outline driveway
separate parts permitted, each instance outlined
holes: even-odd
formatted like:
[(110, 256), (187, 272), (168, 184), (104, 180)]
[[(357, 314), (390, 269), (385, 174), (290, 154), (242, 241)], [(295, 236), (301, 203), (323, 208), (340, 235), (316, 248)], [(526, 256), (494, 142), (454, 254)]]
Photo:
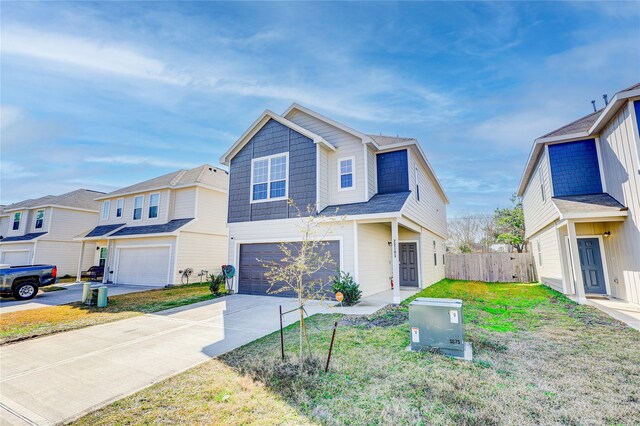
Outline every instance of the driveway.
[[(18, 301), (9, 297), (0, 298), (0, 313), (6, 313), (15, 311), (32, 309), (63, 304), (80, 301), (82, 293), (82, 284), (71, 283), (73, 284), (54, 284), (58, 287), (64, 287), (66, 290), (47, 292), (40, 291), (38, 295), (33, 299), (24, 301)], [(121, 294), (157, 289), (157, 287), (134, 285), (110, 284), (105, 284), (108, 288), (108, 295), (111, 296)], [(96, 283), (97, 286), (102, 284)]]
[[(1, 347), (0, 424), (52, 424), (68, 421), (207, 360), (279, 329), (278, 305), (283, 305), (283, 311), (296, 307), (293, 299), (265, 296), (234, 295), (219, 299), (161, 312), (31, 340)], [(326, 306), (316, 302), (306, 309), (309, 315), (325, 310)], [(298, 317), (293, 313), (285, 316), (285, 325), (294, 323)]]

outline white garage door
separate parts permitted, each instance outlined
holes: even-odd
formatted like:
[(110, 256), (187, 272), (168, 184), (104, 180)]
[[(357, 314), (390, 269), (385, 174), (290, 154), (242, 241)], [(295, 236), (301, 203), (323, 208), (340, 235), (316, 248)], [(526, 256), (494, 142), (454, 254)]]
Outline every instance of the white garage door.
[(0, 263), (7, 264), (14, 266), (29, 265), (30, 263), (30, 252), (28, 249), (23, 251), (6, 251), (2, 252), (1, 260)]
[(170, 247), (142, 247), (140, 248), (118, 248), (118, 260), (115, 281), (119, 284), (146, 285), (162, 287), (169, 284), (168, 275), (170, 260)]

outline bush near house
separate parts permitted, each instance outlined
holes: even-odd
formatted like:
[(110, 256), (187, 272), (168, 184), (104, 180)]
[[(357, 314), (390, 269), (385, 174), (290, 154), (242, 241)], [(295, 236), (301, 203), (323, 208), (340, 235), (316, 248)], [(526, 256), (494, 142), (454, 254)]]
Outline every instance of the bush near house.
[(334, 293), (341, 292), (344, 297), (342, 303), (347, 306), (352, 306), (359, 302), (361, 297), (361, 291), (359, 286), (348, 272), (338, 271), (338, 274), (334, 278), (332, 289)]
[[(559, 293), (539, 284), (494, 284), (445, 280), (420, 292), (416, 297), (462, 298), (467, 339), (473, 343), (475, 361), (467, 362), (428, 352), (408, 352), (409, 334), (407, 301), (401, 306), (387, 308), (371, 316), (345, 317), (338, 315), (315, 315), (308, 320), (309, 338), (318, 355), (327, 355), (333, 321), (340, 320), (329, 373), (323, 374), (324, 358), (301, 371), (292, 359), (284, 363), (279, 360), (279, 333), (274, 333), (188, 371), (159, 383), (82, 418), (76, 423), (91, 425), (103, 424), (202, 423), (234, 425), (319, 424), (333, 425), (390, 424), (486, 425), (591, 424), (640, 425), (640, 333), (590, 307), (577, 305)], [(287, 353), (296, 354), (299, 326), (295, 324), (285, 329), (285, 345)]]

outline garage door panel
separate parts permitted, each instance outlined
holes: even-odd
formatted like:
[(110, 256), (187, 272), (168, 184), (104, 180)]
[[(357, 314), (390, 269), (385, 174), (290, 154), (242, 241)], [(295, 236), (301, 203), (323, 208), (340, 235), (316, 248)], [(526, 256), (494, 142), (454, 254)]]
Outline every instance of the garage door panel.
[[(239, 293), (247, 294), (268, 295), (287, 297), (296, 297), (295, 291), (291, 290), (279, 292), (274, 292), (282, 286), (276, 284), (272, 288), (265, 277), (268, 267), (263, 263), (274, 262), (280, 262), (284, 256), (279, 243), (258, 243), (254, 244), (244, 244), (240, 245), (239, 277)], [(331, 253), (334, 263), (323, 270), (315, 274), (310, 280), (321, 279), (324, 284), (324, 289), (326, 297), (332, 297), (331, 282), (335, 273), (336, 269), (340, 267), (339, 261), (340, 257), (340, 245), (338, 241), (331, 241), (326, 244), (325, 249)], [(296, 243), (290, 243), (295, 255)]]
[(6, 251), (2, 252), (2, 257), (0, 263), (7, 264), (12, 266), (16, 266), (29, 265), (30, 263), (30, 250), (21, 250), (19, 251)]
[(118, 248), (118, 260), (116, 280), (118, 284), (146, 285), (162, 287), (168, 284), (168, 274), (170, 262), (170, 247), (141, 247), (137, 248)]

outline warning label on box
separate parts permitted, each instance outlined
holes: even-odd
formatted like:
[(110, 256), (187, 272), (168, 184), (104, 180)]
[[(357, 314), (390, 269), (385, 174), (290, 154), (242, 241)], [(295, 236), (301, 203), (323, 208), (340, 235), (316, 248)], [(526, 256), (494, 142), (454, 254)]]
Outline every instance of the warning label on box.
[(412, 327), (411, 330), (411, 338), (412, 342), (417, 343), (421, 342), (420, 341), (419, 328), (417, 327)]
[(449, 310), (450, 321), (452, 324), (456, 324), (459, 323), (459, 319), (458, 312), (457, 310)]

